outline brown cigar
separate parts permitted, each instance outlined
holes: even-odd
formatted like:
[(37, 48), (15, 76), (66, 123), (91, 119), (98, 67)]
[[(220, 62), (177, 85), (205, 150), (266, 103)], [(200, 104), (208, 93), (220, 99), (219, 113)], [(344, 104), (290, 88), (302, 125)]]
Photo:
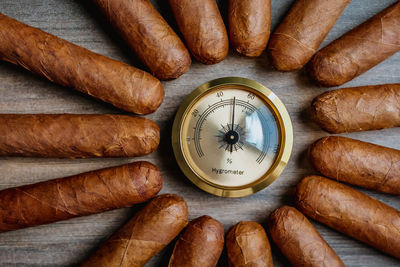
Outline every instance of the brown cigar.
[(400, 151), (385, 147), (344, 137), (333, 136), (323, 138), (318, 140), (309, 147), (309, 159), (314, 168), (322, 174), (333, 179), (372, 190), (391, 194), (400, 195)]
[(318, 176), (308, 176), (297, 185), (296, 202), (296, 207), (306, 215), (332, 228), (358, 240), (372, 246), (397, 258), (400, 258), (400, 212), (393, 208), (356, 190), (331, 180)]
[(232, 227), (229, 231), (226, 237), (226, 244), (228, 259), (228, 266), (233, 267), (243, 267), (260, 266), (271, 267), (273, 266), (273, 262), (270, 245), (268, 238), (263, 227), (259, 223), (247, 221), (242, 221)]
[(176, 243), (171, 257), (168, 266), (173, 267), (189, 266), (194, 267), (212, 267), (216, 266), (220, 257), (224, 244), (224, 228), (220, 222), (208, 216), (202, 216), (190, 222), (185, 231), (181, 235)]
[(162, 84), (150, 74), (120, 62), (95, 53), (57, 37), (17, 21), (0, 13), (0, 59), (15, 64), (44, 77), (51, 81), (67, 87), (70, 87), (106, 102), (124, 110), (140, 114), (145, 114), (153, 112), (158, 108), (164, 98), (164, 90)]
[(314, 99), (311, 105), (311, 115), (313, 120), (323, 129), (331, 133), (339, 133), (372, 130), (376, 130), (380, 129), (400, 126), (400, 84), (384, 84), (386, 85), (365, 86), (350, 88), (346, 88), (330, 91), (322, 94)]
[(168, 194), (161, 195), (153, 199), (126, 224), (109, 238), (100, 248), (85, 261), (80, 265), (86, 267), (123, 267), (127, 266), (134, 267), (141, 267), (173, 240), (187, 224), (188, 220), (188, 211), (186, 203), (182, 198), (176, 195)]
[(159, 143), (160, 135), (158, 126), (149, 119), (122, 115), (82, 115), (64, 114), (60, 115), (52, 114), (38, 114), (34, 115), (14, 114), (0, 114), (0, 156), (18, 156), (41, 157), (72, 158), (105, 157), (128, 157), (144, 155), (150, 153), (156, 149)]
[(161, 172), (153, 165), (147, 162), (136, 162), (129, 164), (85, 173), (72, 176), (24, 186), (7, 189), (0, 192), (0, 232), (14, 230), (68, 219), (102, 212), (113, 209), (121, 208), (130, 206), (134, 204), (144, 202), (153, 197), (161, 190), (162, 184)]
[(266, 47), (270, 36), (271, 14), (271, 0), (229, 0), (229, 9), (228, 13), (229, 23), (229, 31), (231, 44), (235, 50), (239, 53), (249, 57), (259, 57)]
[(344, 264), (335, 252), (303, 214), (294, 208), (288, 206), (284, 206), (274, 211), (270, 216), (268, 225), (269, 231), (274, 242), (294, 267), (307, 266), (320, 266), (345, 267)]
[(169, 2), (180, 30), (183, 35), (187, 45), (190, 51), (195, 58), (202, 63), (207, 64), (214, 64), (220, 62), (227, 56), (229, 48), (229, 44), (227, 32), (216, 2), (215, 0), (169, 0)]
[(103, 13), (118, 31), (139, 58), (150, 70), (158, 79), (167, 80), (177, 78), (187, 71), (191, 63), (191, 59), (189, 53), (183, 43), (168, 24), (148, 0), (133, 1), (129, 0), (112, 1), (100, 0), (92, 0), (101, 10)]
[(292, 7), (284, 19), (272, 35), (268, 47), (268, 54), (272, 65), (279, 71), (293, 71), (301, 68), (310, 60), (338, 19), (345, 8), (352, 0), (337, 0), (333, 1), (319, 0), (296, 0)]
[(347, 33), (324, 48), (319, 51), (312, 59), (309, 66), (310, 76), (319, 84), (323, 86), (336, 86), (341, 85), (355, 78), (391, 56), (395, 53), (400, 50), (400, 1), (397, 2)]

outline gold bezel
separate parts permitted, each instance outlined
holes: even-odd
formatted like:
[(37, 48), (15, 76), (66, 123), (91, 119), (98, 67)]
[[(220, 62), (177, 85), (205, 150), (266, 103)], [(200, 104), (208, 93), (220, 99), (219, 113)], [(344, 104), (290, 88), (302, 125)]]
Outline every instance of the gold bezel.
[[(187, 96), (181, 105), (176, 114), (172, 129), (172, 143), (174, 154), (179, 166), (188, 179), (202, 190), (215, 195), (225, 197), (241, 197), (253, 194), (265, 188), (278, 178), (284, 169), (290, 157), (293, 143), (293, 131), (290, 117), (284, 105), (281, 101), (270, 89), (255, 81), (246, 78), (236, 77), (225, 77), (210, 81), (200, 86)], [(198, 176), (192, 169), (187, 161), (183, 151), (181, 135), (182, 126), (191, 107), (196, 103), (199, 98), (207, 92), (216, 88), (229, 85), (236, 85), (244, 87), (258, 96), (269, 104), (271, 110), (279, 123), (280, 137), (280, 145), (279, 152), (274, 163), (265, 175), (256, 181), (250, 184), (242, 186), (234, 187), (221, 186), (210, 182)]]

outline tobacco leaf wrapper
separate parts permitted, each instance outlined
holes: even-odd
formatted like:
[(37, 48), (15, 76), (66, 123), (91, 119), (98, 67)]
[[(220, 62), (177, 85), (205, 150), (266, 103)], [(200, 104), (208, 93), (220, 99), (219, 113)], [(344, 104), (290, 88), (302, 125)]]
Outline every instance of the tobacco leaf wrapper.
[(335, 136), (322, 138), (318, 140), (309, 147), (309, 158), (311, 163), (317, 171), (326, 176), (333, 179), (372, 190), (396, 195), (400, 195), (400, 151), (393, 149), (361, 141), (343, 137)]
[(80, 265), (86, 267), (90, 266), (125, 267), (136, 267), (143, 266), (147, 262), (173, 240), (188, 223), (188, 211), (186, 203), (182, 198), (176, 195), (168, 194), (161, 195), (153, 199), (126, 224), (109, 238), (100, 248), (85, 261)]
[(15, 20), (0, 13), (0, 59), (22, 67), (51, 81), (67, 87), (72, 87), (79, 91), (111, 104), (121, 109), (138, 114), (147, 114), (155, 111), (160, 105), (164, 96), (164, 90), (160, 81), (148, 73), (107, 57), (95, 53), (50, 34)]
[(318, 176), (308, 176), (301, 181), (297, 186), (296, 191), (296, 207), (306, 215), (334, 229), (395, 257), (400, 259), (400, 212), (397, 210), (369, 196), (349, 187), (331, 180)]
[(168, 266), (171, 267), (189, 266), (196, 267), (212, 267), (216, 266), (222, 252), (224, 243), (224, 228), (220, 222), (206, 215), (191, 221), (185, 230), (180, 236), (175, 246)]
[(152, 164), (147, 162), (136, 162), (130, 164), (93, 171), (72, 176), (19, 187), (11, 188), (0, 191), (0, 232), (2, 232), (59, 221), (86, 215), (103, 212), (108, 210), (126, 207), (130, 206), (134, 204), (144, 202), (153, 197), (161, 190), (162, 184), (162, 179), (160, 171)]
[(115, 157), (127, 157), (140, 156), (148, 154), (155, 150), (158, 146), (160, 138), (160, 131), (157, 125), (149, 119), (137, 117), (121, 115), (98, 115), (52, 114), (0, 114), (0, 156), (50, 157), (61, 158)]
[(259, 223), (247, 221), (242, 221), (232, 227), (229, 231), (226, 237), (226, 244), (228, 259), (228, 265), (231, 267), (247, 267), (260, 266), (273, 267), (273, 262), (270, 244), (264, 228)]

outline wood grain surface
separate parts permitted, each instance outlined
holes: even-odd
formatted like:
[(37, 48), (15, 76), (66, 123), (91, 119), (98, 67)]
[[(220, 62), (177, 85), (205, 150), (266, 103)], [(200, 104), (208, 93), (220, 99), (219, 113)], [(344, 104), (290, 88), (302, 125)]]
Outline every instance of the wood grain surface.
[[(207, 214), (221, 221), (226, 229), (241, 220), (254, 220), (264, 224), (271, 211), (283, 204), (293, 205), (293, 187), (304, 175), (314, 173), (305, 156), (306, 147), (315, 140), (327, 134), (312, 123), (306, 110), (312, 98), (326, 90), (315, 86), (308, 79), (305, 70), (289, 73), (281, 73), (273, 70), (269, 64), (265, 54), (256, 59), (248, 59), (240, 56), (231, 51), (227, 59), (216, 65), (206, 66), (194, 61), (189, 71), (177, 80), (164, 82), (166, 97), (160, 109), (148, 117), (156, 121), (161, 129), (161, 144), (157, 152), (142, 158), (93, 159), (77, 160), (21, 158), (0, 158), (0, 189), (42, 181), (142, 159), (155, 163), (162, 171), (164, 179), (163, 193), (176, 193), (184, 197), (189, 206), (191, 219)], [(294, 146), (291, 159), (283, 174), (268, 188), (251, 196), (238, 199), (230, 199), (213, 196), (198, 189), (185, 178), (175, 162), (170, 141), (172, 123), (176, 110), (184, 98), (194, 89), (205, 82), (222, 76), (241, 76), (256, 80), (271, 88), (284, 102), (292, 118), (294, 129)], [(138, 207), (134, 207), (6, 233), (0, 234), (0, 266), (70, 266), (78, 263), (92, 252), (97, 246), (131, 217)], [(0, 12), (109, 57), (143, 68), (121, 39), (89, 1), (69, 0), (0, 0)], [(73, 90), (61, 87), (10, 64), (0, 62), (0, 113), (121, 113), (121, 111), (82, 95)], [(313, 222), (324, 237), (348, 266), (399, 266), (399, 261), (317, 223)], [(391, 0), (353, 0), (328, 36), (323, 45), (325, 45), (395, 1)], [(345, 85), (352, 86), (400, 82), (400, 53)], [(344, 135), (354, 138), (400, 149), (400, 128), (379, 131), (363, 132)], [(272, 29), (276, 27), (293, 1), (289, 0), (272, 0)], [(172, 27), (177, 28), (166, 0), (153, 1)], [(362, 191), (400, 210), (400, 198), (392, 196)], [(147, 266), (165, 266), (171, 253), (171, 245), (152, 260)], [(289, 265), (277, 249), (273, 247), (275, 266)], [(221, 13), (226, 17), (227, 0), (220, 0)], [(226, 266), (225, 254), (220, 261), (220, 266)]]

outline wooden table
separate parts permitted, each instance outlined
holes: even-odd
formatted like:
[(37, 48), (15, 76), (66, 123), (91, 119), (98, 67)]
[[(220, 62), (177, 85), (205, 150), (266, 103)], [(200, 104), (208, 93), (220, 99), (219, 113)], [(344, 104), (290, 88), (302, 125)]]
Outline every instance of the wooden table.
[[(309, 80), (305, 70), (288, 73), (275, 72), (269, 64), (265, 54), (256, 59), (244, 58), (231, 51), (227, 59), (216, 65), (206, 66), (194, 61), (189, 71), (177, 80), (163, 82), (166, 92), (165, 100), (159, 110), (148, 117), (156, 121), (161, 129), (161, 144), (157, 151), (143, 158), (93, 159), (78, 160), (23, 158), (0, 158), (0, 189), (22, 185), (143, 159), (153, 162), (161, 169), (164, 179), (163, 193), (176, 193), (184, 197), (190, 207), (190, 219), (207, 214), (221, 221), (226, 229), (240, 220), (254, 220), (264, 224), (271, 211), (284, 204), (293, 205), (293, 188), (304, 175), (313, 173), (305, 155), (305, 150), (310, 143), (327, 134), (312, 123), (306, 110), (313, 98), (327, 89), (314, 86)], [(186, 179), (175, 162), (170, 141), (171, 124), (179, 104), (194, 88), (207, 81), (224, 76), (241, 76), (256, 80), (271, 88), (282, 99), (290, 113), (294, 128), (294, 145), (291, 159), (283, 174), (270, 186), (261, 192), (245, 198), (231, 199), (216, 197), (199, 190)], [(76, 264), (87, 256), (104, 240), (130, 218), (137, 208), (118, 210), (27, 229), (0, 234), (0, 266), (64, 266)], [(1, 0), (0, 12), (101, 54), (141, 67), (128, 48), (94, 7), (88, 1), (48, 0)], [(0, 62), (0, 113), (122, 113), (118, 109), (47, 81), (8, 63)], [(398, 266), (399, 262), (395, 259), (323, 226), (313, 222), (324, 237), (348, 266)], [(353, 0), (326, 39), (325, 45), (395, 1), (391, 0)], [(400, 53), (345, 85), (352, 86), (400, 82)], [(400, 128), (349, 134), (347, 136), (400, 149)], [(289, 0), (272, 0), (272, 23), (275, 28), (293, 1)], [(392, 196), (368, 192), (366, 193), (400, 210), (400, 198)], [(171, 245), (150, 262), (147, 266), (165, 266), (171, 252)], [(176, 30), (176, 25), (165, 1), (153, 1)], [(274, 257), (276, 266), (283, 266), (288, 264), (274, 246)], [(224, 16), (227, 6), (225, 0), (220, 3)], [(221, 260), (221, 266), (226, 266), (224, 254)]]

